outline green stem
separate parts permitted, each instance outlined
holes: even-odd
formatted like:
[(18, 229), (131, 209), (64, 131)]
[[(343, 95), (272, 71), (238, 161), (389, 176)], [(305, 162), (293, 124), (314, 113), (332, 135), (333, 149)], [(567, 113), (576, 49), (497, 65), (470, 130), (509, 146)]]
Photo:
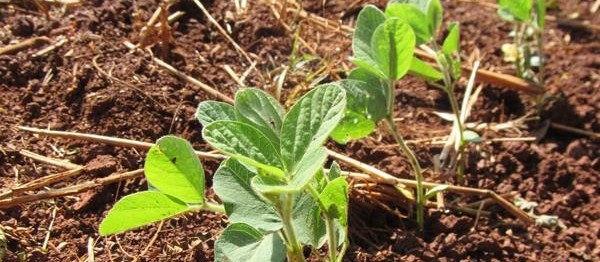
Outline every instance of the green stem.
[(517, 49), (517, 56), (515, 60), (515, 64), (518, 76), (523, 79), (524, 77), (523, 58), (523, 54), (521, 51), (521, 47), (523, 43), (523, 37), (524, 33), (522, 27), (523, 27), (521, 23), (517, 23), (515, 27), (515, 37), (514, 35), (515, 46)]
[(417, 193), (417, 207), (416, 216), (418, 225), (420, 230), (423, 230), (424, 224), (424, 206), (425, 204), (423, 183), (422, 170), (418, 161), (414, 153), (408, 146), (403, 138), (400, 134), (391, 116), (388, 116), (386, 119), (390, 132), (398, 144), (405, 155), (407, 157), (415, 175), (417, 181), (417, 185), (416, 189)]
[(226, 212), (224, 206), (216, 203), (206, 202), (203, 205), (203, 209), (219, 213), (224, 213)]
[[(448, 96), (451, 106), (452, 111), (455, 116), (455, 122), (457, 126), (458, 130), (459, 148), (457, 154), (457, 179), (459, 184), (462, 184), (464, 180), (464, 163), (463, 159), (464, 147), (464, 143), (465, 143), (463, 135), (464, 129), (461, 118), (461, 113), (459, 108), (458, 101), (454, 93), (454, 88), (456, 81), (452, 79), (451, 70), (452, 58), (447, 56), (444, 53), (446, 63), (442, 63), (439, 58), (436, 57), (436, 61), (439, 67), (443, 74), (444, 89)], [(440, 53), (440, 48), (438, 44), (434, 41), (432, 41), (432, 48), (436, 53)]]
[(329, 261), (332, 262), (336, 262), (336, 258), (337, 244), (335, 231), (334, 220), (330, 218), (325, 213), (324, 217), (325, 215), (326, 230), (328, 238), (328, 251)]
[(224, 213), (226, 212), (223, 205), (217, 203), (211, 202), (205, 202), (201, 205), (190, 205), (189, 208), (190, 211), (198, 211), (203, 210), (210, 211), (218, 213)]
[(324, 218), (325, 222), (328, 241), (328, 256), (330, 262), (336, 262), (337, 250), (337, 244), (335, 231), (334, 220), (327, 215), (327, 211), (325, 207), (321, 201), (320, 202), (319, 194), (316, 189), (312, 185), (308, 185), (307, 189), (312, 196), (318, 204), (320, 208)]
[(456, 97), (451, 89), (446, 89), (455, 118), (455, 122), (457, 126), (458, 130), (459, 148), (457, 154), (457, 182), (461, 185), (464, 181), (464, 160), (463, 162), (464, 145), (465, 143), (463, 134), (464, 128), (460, 116), (461, 114)]
[(343, 260), (344, 255), (349, 245), (348, 232), (347, 228), (345, 231), (345, 237), (344, 242), (338, 254), (338, 256), (336, 262), (342, 262)]
[(543, 30), (542, 30), (538, 28), (537, 36), (536, 43), (537, 41), (538, 56), (540, 61), (539, 62), (539, 81), (541, 86), (544, 87), (545, 81), (545, 74), (544, 59), (544, 55), (543, 51), (544, 49), (544, 45)]
[(282, 219), (283, 227), (284, 234), (287, 241), (288, 250), (288, 260), (291, 262), (304, 262), (305, 260), (302, 250), (302, 246), (299, 242), (297, 238), (295, 230), (293, 224), (292, 212), (293, 208), (293, 194), (285, 194), (284, 197), (283, 204), (280, 209)]

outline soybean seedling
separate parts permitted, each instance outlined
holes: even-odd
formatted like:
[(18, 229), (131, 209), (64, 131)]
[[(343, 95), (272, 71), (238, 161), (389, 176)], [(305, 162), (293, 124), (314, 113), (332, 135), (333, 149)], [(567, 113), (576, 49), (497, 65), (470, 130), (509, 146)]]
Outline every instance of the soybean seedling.
[(335, 164), (326, 175), (323, 166), (327, 158), (327, 153), (323, 145), (330, 133), (342, 118), (346, 104), (345, 90), (339, 84), (333, 83), (319, 86), (300, 98), (286, 114), (282, 106), (272, 97), (259, 89), (242, 89), (236, 93), (234, 105), (213, 101), (202, 102), (198, 107), (197, 116), (203, 126), (203, 137), (212, 147), (231, 157), (221, 164), (214, 177), (214, 190), (223, 202), (230, 223), (215, 243), (215, 257), (217, 261), (284, 261), (287, 254), (288, 261), (298, 262), (304, 261), (303, 246), (311, 246), (314, 250), (328, 243), (328, 261), (341, 261), (347, 245), (347, 222), (348, 186), (345, 178), (340, 176), (339, 168)]
[[(457, 149), (458, 177), (459, 182), (463, 180), (462, 154), (467, 143), (479, 139), (474, 132), (464, 130), (457, 100), (454, 91), (461, 74), (459, 51), (459, 25), (455, 23), (449, 25), (449, 33), (441, 46), (434, 40), (442, 23), (443, 10), (439, 0), (401, 0), (391, 1), (384, 12), (373, 6), (367, 6), (359, 13), (353, 40), (353, 62), (359, 67), (350, 73), (349, 78), (361, 82), (351, 85), (353, 90), (347, 90), (349, 106), (342, 124), (333, 133), (333, 137), (336, 141), (344, 143), (351, 139), (364, 137), (373, 131), (377, 122), (383, 120), (387, 123), (391, 133), (410, 162), (417, 181), (417, 222), (422, 230), (424, 221), (423, 210), (426, 200), (425, 193), (422, 186), (422, 170), (413, 152), (406, 144), (393, 121), (394, 89), (394, 82), (408, 73), (424, 79), (447, 93), (455, 116), (454, 127), (459, 137)], [(439, 71), (414, 56), (414, 46), (420, 46), (434, 55)], [(431, 192), (428, 196), (434, 195), (438, 190)], [(352, 129), (353, 124), (361, 127)]]
[(407, 156), (417, 181), (417, 210), (416, 215), (419, 228), (423, 229), (424, 219), (424, 207), (425, 203), (422, 172), (420, 165), (414, 153), (408, 146), (393, 121), (393, 105), (395, 104), (394, 83), (408, 73), (414, 59), (414, 47), (416, 43), (416, 36), (409, 24), (401, 19), (389, 17), (376, 7), (369, 4), (359, 13), (352, 43), (353, 55), (352, 61), (359, 67), (351, 72), (345, 86), (348, 96), (348, 108), (344, 119), (332, 134), (333, 139), (344, 144), (349, 140), (364, 137), (373, 131), (377, 122), (383, 120), (387, 125), (391, 134), (398, 143), (403, 153)]
[[(432, 85), (440, 88), (447, 94), (454, 116), (453, 133), (457, 135), (455, 147), (456, 155), (450, 166), (450, 170), (456, 170), (458, 183), (464, 183), (464, 152), (467, 144), (481, 140), (475, 132), (466, 129), (463, 124), (465, 119), (461, 119), (461, 111), (455, 93), (456, 86), (461, 76), (461, 62), (459, 54), (460, 48), (460, 29), (458, 23), (449, 23), (448, 28), (448, 33), (441, 46), (435, 41), (442, 23), (443, 11), (439, 0), (397, 0), (390, 2), (385, 11), (386, 15), (391, 18), (401, 19), (407, 22), (415, 32), (417, 38), (416, 45), (427, 51), (434, 57), (439, 71), (414, 57), (411, 67), (411, 73), (427, 81)], [(445, 159), (445, 154), (439, 158)]]
[[(513, 62), (516, 69), (517, 77), (540, 84), (544, 84), (543, 33), (545, 22), (546, 5), (545, 0), (498, 0), (499, 8), (497, 13), (502, 19), (513, 23), (514, 28), (511, 34), (513, 38), (513, 43), (503, 45), (502, 49), (505, 61)], [(534, 68), (539, 68), (539, 73), (536, 78)]]
[[(525, 80), (539, 84), (543, 86), (545, 82), (544, 55), (544, 42), (543, 33), (545, 25), (546, 5), (546, 0), (498, 0), (499, 8), (497, 12), (502, 19), (513, 23), (513, 31), (510, 33), (513, 38), (513, 43), (507, 43), (502, 46), (505, 61), (513, 63), (515, 67), (517, 76)], [(541, 95), (536, 97), (536, 103), (538, 112), (540, 112), (544, 103), (550, 97), (547, 95)], [(538, 71), (537, 77), (535, 72), (536, 67)]]

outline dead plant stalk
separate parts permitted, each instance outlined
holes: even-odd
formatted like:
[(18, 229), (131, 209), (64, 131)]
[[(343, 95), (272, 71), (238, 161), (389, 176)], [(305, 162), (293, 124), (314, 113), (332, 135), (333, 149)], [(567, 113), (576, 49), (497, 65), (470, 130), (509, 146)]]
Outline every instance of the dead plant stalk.
[[(397, 178), (387, 173), (354, 159), (330, 150), (326, 150), (330, 156), (368, 174), (346, 172), (350, 177), (363, 179), (396, 186), (404, 186), (414, 188), (418, 183), (414, 180)], [(122, 147), (131, 147), (139, 149), (147, 150), (154, 145), (153, 143), (143, 142), (127, 139), (110, 137), (98, 135), (71, 132), (46, 130), (22, 126), (18, 129), (25, 131), (41, 135), (93, 142), (97, 142)], [(447, 191), (464, 194), (475, 195), (492, 198), (497, 203), (522, 221), (523, 223), (528, 224), (532, 223), (531, 217), (508, 201), (491, 190), (459, 186), (452, 185), (448, 185)], [(66, 193), (75, 191), (79, 192), (101, 185), (118, 181), (143, 174), (143, 169), (116, 175), (93, 181), (51, 192), (39, 193), (46, 197), (54, 195), (61, 196)], [(196, 151), (195, 152), (200, 158), (217, 159), (223, 159), (227, 157), (223, 155)], [(0, 208), (25, 202), (31, 202), (26, 199), (21, 199), (16, 203), (9, 201), (0, 201)], [(437, 183), (427, 182), (423, 182), (423, 186), (427, 188), (431, 188), (442, 185)], [(35, 200), (35, 195), (25, 196)]]

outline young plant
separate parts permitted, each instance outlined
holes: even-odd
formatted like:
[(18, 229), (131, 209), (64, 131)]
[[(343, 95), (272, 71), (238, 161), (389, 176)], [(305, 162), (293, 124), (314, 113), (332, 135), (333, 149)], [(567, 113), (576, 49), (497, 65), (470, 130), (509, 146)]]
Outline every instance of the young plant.
[[(514, 63), (516, 70), (517, 76), (526, 80), (538, 83), (543, 85), (544, 81), (543, 36), (543, 32), (545, 24), (546, 5), (545, 0), (498, 0), (499, 7), (498, 14), (501, 18), (514, 24), (514, 29), (511, 33), (514, 42), (510, 44), (504, 44), (502, 48), (505, 60)], [(538, 76), (536, 77), (534, 69), (536, 66), (539, 70)]]
[(214, 190), (223, 202), (230, 224), (215, 243), (215, 257), (217, 261), (283, 261), (287, 253), (288, 261), (304, 261), (303, 246), (310, 246), (316, 250), (328, 242), (328, 261), (341, 261), (347, 245), (347, 222), (348, 186), (335, 164), (327, 174), (322, 169), (328, 155), (323, 144), (343, 115), (346, 104), (346, 96), (343, 88), (336, 83), (318, 86), (296, 102), (287, 114), (276, 100), (261, 90), (253, 89), (244, 89), (237, 92), (234, 105), (213, 101), (201, 102), (196, 115), (203, 125), (203, 137), (213, 147), (231, 157), (221, 164), (214, 177)]
[(401, 150), (408, 158), (417, 181), (417, 210), (416, 215), (419, 228), (423, 229), (424, 219), (424, 206), (425, 202), (423, 184), (422, 169), (413, 151), (408, 147), (393, 120), (393, 107), (395, 103), (394, 86), (396, 81), (408, 73), (414, 60), (414, 47), (417, 41), (417, 37), (408, 23), (401, 19), (389, 17), (377, 8), (370, 5), (364, 8), (359, 14), (352, 44), (354, 56), (352, 60), (358, 67), (350, 75), (344, 86), (348, 95), (348, 108), (344, 119), (331, 135), (336, 141), (344, 143), (351, 139), (361, 138), (372, 132), (378, 122), (382, 120), (388, 125), (390, 132), (400, 146)]
[(188, 212), (203, 210), (219, 212), (225, 212), (223, 206), (205, 200), (205, 189), (204, 184), (205, 180), (203, 168), (192, 147), (186, 140), (172, 136), (166, 136), (159, 139), (156, 144), (149, 151), (145, 159), (144, 170), (145, 176), (148, 183), (148, 191), (139, 192), (127, 196), (118, 201), (100, 224), (99, 230), (101, 237), (126, 231), (172, 217)]
[[(514, 24), (511, 34), (513, 38), (513, 43), (507, 43), (502, 46), (505, 61), (513, 63), (515, 67), (517, 76), (525, 80), (539, 84), (543, 86), (545, 82), (544, 56), (543, 52), (544, 48), (544, 42), (543, 33), (545, 25), (546, 5), (546, 0), (498, 0), (499, 8), (497, 13), (501, 18)], [(537, 111), (541, 112), (543, 105), (552, 97), (548, 94), (543, 94), (535, 97), (536, 103)], [(535, 72), (536, 67), (538, 71), (537, 77)]]
[[(449, 33), (441, 46), (436, 43), (435, 39), (442, 23), (443, 12), (440, 0), (391, 0), (384, 12), (373, 6), (367, 6), (359, 13), (353, 38), (352, 47), (354, 55), (352, 60), (359, 67), (351, 72), (348, 78), (352, 80), (359, 80), (347, 85), (348, 107), (345, 117), (332, 134), (333, 139), (343, 144), (349, 140), (361, 138), (371, 133), (379, 120), (384, 120), (401, 149), (408, 158), (417, 181), (416, 195), (417, 209), (417, 222), (422, 230), (424, 221), (423, 208), (426, 202), (425, 192), (422, 186), (422, 170), (413, 152), (406, 144), (393, 121), (394, 89), (394, 82), (408, 73), (422, 78), (445, 91), (448, 95), (455, 118), (454, 132), (458, 133), (457, 154), (459, 181), (463, 179), (462, 153), (466, 144), (477, 137), (473, 132), (465, 131), (462, 125), (460, 111), (454, 91), (461, 74), (459, 51), (459, 26), (455, 23), (449, 25)], [(439, 70), (438, 70), (414, 56), (414, 46), (420, 46), (434, 55)]]

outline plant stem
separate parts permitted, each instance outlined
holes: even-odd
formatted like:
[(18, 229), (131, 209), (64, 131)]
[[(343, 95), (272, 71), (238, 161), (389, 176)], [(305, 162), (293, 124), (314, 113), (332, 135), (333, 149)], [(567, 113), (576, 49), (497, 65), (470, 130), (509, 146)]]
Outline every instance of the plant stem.
[(224, 206), (216, 203), (208, 202), (204, 202), (203, 207), (204, 210), (207, 210), (219, 213), (224, 213), (226, 212)]
[(288, 250), (287, 254), (289, 262), (304, 262), (305, 260), (302, 250), (302, 247), (297, 238), (293, 222), (292, 212), (293, 208), (293, 194), (285, 194), (284, 197), (283, 204), (280, 209), (283, 225), (283, 229), (285, 237), (288, 243), (287, 244)]
[(420, 230), (423, 230), (424, 224), (424, 189), (422, 184), (423, 180), (422, 174), (422, 170), (418, 161), (414, 153), (408, 146), (403, 138), (400, 134), (390, 115), (386, 119), (390, 132), (396, 141), (399, 145), (401, 149), (408, 159), (410, 163), (416, 178), (417, 184), (416, 188), (417, 194), (417, 207), (416, 216), (418, 225)]
[(514, 38), (515, 46), (517, 50), (517, 56), (515, 60), (515, 64), (517, 73), (517, 77), (518, 76), (523, 79), (524, 78), (523, 57), (524, 59), (523, 54), (521, 50), (521, 46), (523, 41), (524, 36), (523, 27), (521, 23), (517, 23), (515, 27), (515, 34)]
[[(463, 159), (464, 147), (464, 143), (465, 143), (463, 135), (464, 129), (461, 118), (461, 113), (459, 108), (458, 101), (454, 93), (454, 88), (456, 81), (452, 79), (451, 72), (452, 68), (452, 59), (449, 55), (443, 54), (446, 58), (445, 57), (446, 62), (444, 63), (436, 56), (436, 61), (439, 67), (443, 74), (444, 89), (448, 96), (455, 119), (454, 123), (455, 123), (458, 130), (459, 147), (457, 154), (457, 179), (459, 184), (462, 184), (464, 180), (464, 163)], [(434, 41), (432, 41), (432, 48), (436, 53), (440, 53), (440, 48), (438, 44)]]
[(324, 213), (326, 226), (326, 230), (328, 239), (328, 251), (329, 261), (332, 262), (336, 262), (336, 258), (337, 244), (335, 231), (334, 220), (332, 219)]
[(328, 245), (328, 256), (330, 262), (335, 262), (337, 254), (337, 245), (335, 232), (335, 228), (332, 217), (331, 219), (327, 214), (327, 211), (324, 206), (320, 199), (318, 191), (311, 185), (308, 185), (307, 188), (308, 192), (312, 195), (313, 199), (317, 202), (321, 210), (321, 212), (325, 221)]
[(458, 129), (459, 148), (457, 154), (457, 182), (461, 185), (464, 181), (464, 163), (463, 159), (464, 147), (464, 143), (465, 143), (463, 135), (464, 129), (460, 115), (461, 115), (456, 97), (453, 92), (449, 87), (446, 91), (448, 95), (453, 112), (455, 116), (455, 123)]

